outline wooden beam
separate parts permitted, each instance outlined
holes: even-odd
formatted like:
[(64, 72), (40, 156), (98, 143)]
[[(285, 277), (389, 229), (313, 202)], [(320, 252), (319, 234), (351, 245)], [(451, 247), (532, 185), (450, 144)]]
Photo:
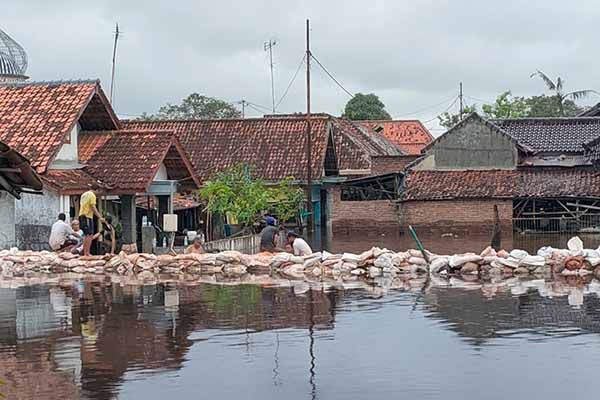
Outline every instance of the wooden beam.
[[(564, 205), (560, 200), (556, 200), (557, 203), (562, 207), (571, 215), (576, 218), (577, 218), (577, 215), (575, 214)], [(569, 203), (566, 204), (569, 205)]]
[(567, 203), (568, 206), (578, 207), (587, 209), (592, 210), (600, 210), (600, 207), (592, 205), (588, 205), (572, 203)]

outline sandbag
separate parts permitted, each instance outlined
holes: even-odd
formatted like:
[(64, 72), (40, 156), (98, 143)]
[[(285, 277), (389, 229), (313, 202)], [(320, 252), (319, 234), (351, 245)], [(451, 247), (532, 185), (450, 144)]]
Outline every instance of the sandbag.
[(573, 257), (568, 257), (565, 261), (564, 265), (567, 270), (572, 271), (576, 270), (581, 269), (583, 265), (584, 257), (582, 256), (571, 256)]
[(342, 261), (357, 264), (360, 262), (360, 256), (350, 253), (343, 253), (342, 257)]
[[(572, 252), (579, 253), (583, 251), (584, 247), (582, 240), (577, 236), (574, 236), (576, 237), (572, 237), (567, 243), (567, 246), (568, 250)], [(578, 255), (580, 254), (575, 254)]]
[(288, 253), (279, 253), (274, 256), (271, 260), (270, 266), (276, 268), (280, 268), (283, 264), (291, 262), (290, 261), (291, 255)]
[(518, 249), (514, 249), (509, 253), (510, 257), (514, 258), (515, 259), (520, 260), (530, 255), (529, 254), (529, 253), (523, 250)]
[(430, 266), (430, 271), (437, 274), (441, 272), (442, 270), (446, 270), (449, 265), (449, 261), (447, 258), (443, 257), (439, 257), (431, 261)]
[(467, 254), (458, 255), (454, 255), (449, 258), (449, 263), (450, 267), (455, 268), (459, 267), (463, 265), (468, 262), (472, 262), (477, 263), (481, 261), (482, 261), (482, 257), (478, 255), (471, 253), (465, 253)]
[(425, 259), (421, 257), (416, 257), (412, 256), (408, 259), (408, 263), (414, 265), (427, 265), (427, 263)]
[(393, 267), (392, 254), (390, 253), (383, 253), (375, 260), (374, 265), (375, 267), (384, 268), (389, 268)]
[(303, 279), (304, 277), (304, 265), (300, 264), (293, 264), (287, 266), (282, 269), (281, 268), (281, 273), (284, 275), (289, 278), (298, 279)]
[(221, 252), (216, 255), (216, 259), (217, 261), (221, 261), (225, 263), (229, 263), (233, 264), (236, 263), (240, 263), (240, 259), (241, 253), (237, 251), (225, 251)]

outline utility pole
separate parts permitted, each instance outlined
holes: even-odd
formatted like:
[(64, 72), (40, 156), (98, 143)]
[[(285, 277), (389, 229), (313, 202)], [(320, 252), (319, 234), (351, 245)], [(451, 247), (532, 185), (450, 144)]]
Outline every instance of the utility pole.
[(459, 100), (460, 108), (459, 115), (459, 120), (462, 120), (464, 110), (463, 99), (463, 85), (461, 81), (459, 84)]
[(116, 56), (117, 44), (120, 33), (118, 23), (116, 23), (116, 28), (114, 32), (114, 42), (112, 60), (111, 85), (110, 83), (110, 99), (111, 105), (115, 106), (114, 105), (114, 90), (115, 74), (116, 60)]
[(277, 44), (276, 40), (270, 39), (269, 41), (264, 43), (264, 49), (265, 51), (269, 51), (270, 67), (271, 84), (272, 104), (272, 113), (275, 114), (275, 93), (274, 84), (273, 61), (273, 47)]
[(242, 115), (242, 118), (245, 118), (245, 108), (248, 103), (248, 102), (243, 99), (237, 103), (240, 104), (242, 109), (241, 111)]
[(311, 112), (310, 107), (311, 103), (310, 84), (310, 63), (312, 55), (310, 49), (310, 27), (309, 18), (306, 21), (306, 82), (307, 108), (306, 115), (307, 137), (306, 155), (307, 161), (307, 198), (308, 214), (307, 223), (309, 232), (313, 232), (314, 228), (314, 222), (312, 198), (312, 143), (311, 120)]

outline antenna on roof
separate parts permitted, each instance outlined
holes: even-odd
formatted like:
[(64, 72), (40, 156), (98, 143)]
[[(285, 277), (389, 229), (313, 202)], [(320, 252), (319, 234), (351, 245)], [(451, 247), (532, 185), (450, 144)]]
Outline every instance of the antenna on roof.
[(116, 27), (114, 32), (114, 40), (112, 60), (111, 85), (110, 83), (110, 99), (111, 105), (114, 105), (114, 88), (115, 76), (116, 56), (117, 44), (120, 33), (118, 23), (116, 23)]
[(274, 86), (273, 63), (273, 48), (277, 43), (275, 39), (270, 39), (269, 41), (264, 43), (264, 49), (265, 51), (269, 51), (270, 67), (271, 84), (272, 104), (272, 113), (275, 114), (275, 91)]

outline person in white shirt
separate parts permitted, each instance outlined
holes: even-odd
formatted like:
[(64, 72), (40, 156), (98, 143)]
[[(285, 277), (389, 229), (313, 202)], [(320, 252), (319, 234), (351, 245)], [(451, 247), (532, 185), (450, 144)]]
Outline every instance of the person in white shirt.
[(73, 230), (70, 225), (66, 221), (66, 216), (63, 212), (58, 215), (58, 219), (52, 226), (51, 231), (49, 239), (49, 244), (52, 250), (57, 251), (63, 251), (77, 244), (77, 240), (70, 238), (71, 235), (76, 237), (80, 237)]
[(299, 256), (304, 256), (311, 255), (313, 252), (311, 248), (305, 240), (300, 238), (295, 232), (291, 231), (287, 233), (287, 242), (293, 251), (294, 255)]
[(84, 234), (82, 228), (81, 230), (80, 225), (78, 219), (73, 219), (71, 222), (71, 227), (73, 231), (73, 232), (79, 236), (79, 238), (78, 239), (75, 235), (71, 235), (70, 238), (77, 240), (77, 243), (73, 252), (78, 254), (82, 254), (83, 250), (83, 238)]

